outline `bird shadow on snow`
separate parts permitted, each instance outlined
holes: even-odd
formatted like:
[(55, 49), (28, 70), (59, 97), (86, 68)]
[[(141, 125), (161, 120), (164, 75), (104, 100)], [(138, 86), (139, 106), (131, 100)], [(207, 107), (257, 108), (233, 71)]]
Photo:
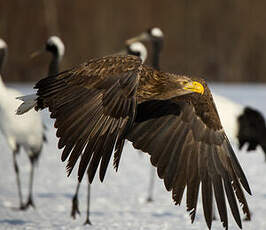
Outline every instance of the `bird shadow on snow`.
[(90, 216), (98, 216), (102, 217), (106, 215), (105, 214), (104, 212), (97, 211), (93, 211), (89, 213), (92, 215)]
[(151, 214), (152, 216), (161, 218), (166, 217), (175, 217), (175, 215), (173, 213), (169, 212), (159, 212), (161, 213), (157, 212), (159, 213), (153, 213)]
[(62, 197), (71, 198), (72, 200), (73, 194), (69, 193), (60, 193), (56, 192), (56, 193), (51, 192), (47, 192), (45, 193), (38, 193), (37, 196), (41, 198), (51, 198)]
[(17, 225), (23, 225), (27, 223), (30, 223), (28, 222), (23, 220), (17, 219), (2, 219), (4, 220), (0, 220), (0, 225), (2, 224)]

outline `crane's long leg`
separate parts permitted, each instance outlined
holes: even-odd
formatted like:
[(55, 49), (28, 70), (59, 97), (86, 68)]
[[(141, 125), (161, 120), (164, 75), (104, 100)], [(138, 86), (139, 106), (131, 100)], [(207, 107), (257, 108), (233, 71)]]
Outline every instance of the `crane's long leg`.
[(76, 214), (79, 214), (80, 215), (79, 207), (79, 203), (78, 196), (80, 186), (80, 182), (78, 182), (76, 189), (75, 195), (73, 196), (72, 201), (72, 206), (71, 215), (74, 219), (76, 218)]
[(154, 184), (155, 180), (156, 168), (152, 166), (151, 165), (150, 172), (150, 181), (148, 189), (148, 193), (147, 202), (152, 202), (153, 200), (153, 198)]
[(212, 220), (217, 220), (216, 215), (216, 207), (214, 203), (215, 201), (213, 196), (212, 200), (213, 198), (213, 202), (212, 215)]
[(86, 219), (84, 223), (84, 225), (88, 225), (86, 224), (92, 225), (92, 224), (89, 217), (90, 217), (90, 196), (91, 184), (89, 182), (89, 175), (88, 178), (88, 186), (87, 201), (87, 215)]
[(13, 162), (14, 168), (16, 175), (16, 179), (17, 183), (18, 191), (20, 206), (19, 208), (22, 210), (26, 209), (25, 208), (24, 204), (23, 203), (21, 188), (21, 186), (19, 174), (19, 169), (16, 157), (19, 150), (19, 146), (17, 146), (15, 150), (13, 152)]
[(36, 158), (34, 157), (30, 157), (31, 166), (30, 177), (29, 189), (29, 193), (28, 200), (25, 206), (27, 209), (30, 205), (31, 206), (34, 208), (35, 208), (35, 205), (33, 201), (32, 190), (33, 192), (33, 185), (34, 173), (34, 169)]

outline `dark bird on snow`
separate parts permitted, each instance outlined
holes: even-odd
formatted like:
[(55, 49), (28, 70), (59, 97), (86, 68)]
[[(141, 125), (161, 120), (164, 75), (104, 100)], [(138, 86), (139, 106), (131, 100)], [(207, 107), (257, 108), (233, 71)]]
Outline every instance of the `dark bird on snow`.
[(211, 228), (212, 218), (213, 197), (215, 198), (219, 214), (224, 227), (228, 228), (227, 210), (225, 198), (226, 196), (233, 216), (240, 229), (242, 226), (237, 201), (241, 204), (244, 214), (250, 215), (248, 205), (242, 187), (251, 195), (248, 182), (223, 129), (209, 88), (203, 79), (166, 73), (141, 64), (141, 60), (137, 57), (131, 56), (109, 56), (101, 58), (91, 59), (87, 62), (57, 75), (42, 79), (35, 86), (37, 94), (20, 99), (25, 100), (16, 112), (22, 114), (32, 108), (39, 110), (47, 108), (51, 111), (51, 118), (55, 118), (56, 135), (59, 139), (58, 145), (59, 149), (64, 148), (61, 158), (63, 162), (68, 159), (67, 170), (69, 175), (72, 171), (79, 157), (78, 180), (81, 181), (86, 169), (91, 183), (99, 166), (99, 179), (103, 181), (111, 156), (114, 150), (114, 166), (117, 171), (124, 144), (126, 139), (132, 142), (134, 147), (150, 154), (152, 164), (157, 167), (158, 176), (163, 179), (166, 189), (172, 192), (172, 196), (175, 203), (180, 205), (185, 187), (187, 187), (187, 207), (193, 223), (195, 217), (200, 183), (201, 186), (204, 216), (208, 227)]

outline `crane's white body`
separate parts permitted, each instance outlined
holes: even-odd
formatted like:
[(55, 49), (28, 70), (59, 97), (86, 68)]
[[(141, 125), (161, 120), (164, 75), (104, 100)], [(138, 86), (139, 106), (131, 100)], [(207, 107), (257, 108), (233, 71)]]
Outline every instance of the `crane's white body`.
[(19, 91), (9, 88), (5, 87), (0, 74), (0, 128), (2, 133), (6, 139), (8, 144), (12, 151), (15, 151), (17, 144), (24, 148), (24, 149), (30, 156), (33, 154), (32, 150), (40, 151), (43, 141), (43, 127), (41, 119), (40, 114), (33, 110), (32, 110), (25, 114), (21, 115), (16, 115), (16, 111), (21, 102), (15, 98), (22, 95)]
[(239, 142), (237, 141), (237, 135), (239, 127), (238, 117), (244, 112), (244, 106), (241, 105), (227, 98), (213, 93), (213, 97), (217, 108), (222, 125), (229, 139), (235, 143)]

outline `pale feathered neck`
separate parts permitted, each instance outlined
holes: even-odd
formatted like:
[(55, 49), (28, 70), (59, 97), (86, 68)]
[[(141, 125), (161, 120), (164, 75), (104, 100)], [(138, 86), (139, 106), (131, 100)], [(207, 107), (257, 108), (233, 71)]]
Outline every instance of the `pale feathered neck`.
[(7, 94), (6, 93), (6, 87), (3, 81), (2, 76), (0, 73), (0, 96), (3, 95)]

